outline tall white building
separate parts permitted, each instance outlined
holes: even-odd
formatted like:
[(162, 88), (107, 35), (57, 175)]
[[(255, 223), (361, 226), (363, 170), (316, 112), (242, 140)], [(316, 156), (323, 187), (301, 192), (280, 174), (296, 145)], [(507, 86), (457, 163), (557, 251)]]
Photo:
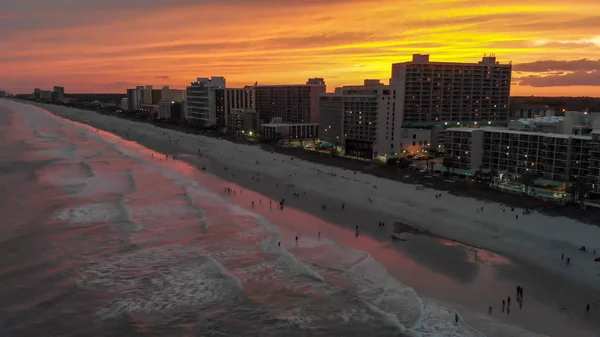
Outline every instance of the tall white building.
[(397, 117), (402, 119), (402, 125), (406, 127), (428, 127), (436, 125), (451, 126), (459, 123), (468, 124), (475, 122), (492, 122), (507, 121), (509, 117), (509, 103), (512, 65), (498, 63), (495, 56), (487, 56), (477, 63), (431, 62), (428, 55), (415, 54), (410, 62), (392, 64), (392, 77), (389, 83), (396, 88), (395, 105)]
[(210, 78), (199, 78), (189, 86), (187, 87), (186, 92), (187, 97), (186, 102), (185, 119), (193, 123), (197, 123), (206, 126), (210, 126), (225, 127), (225, 93), (226, 81), (224, 77), (212, 77)]
[(142, 106), (143, 104), (144, 106), (144, 86), (138, 86), (134, 89), (128, 89), (127, 91), (128, 105), (128, 109), (126, 110), (133, 111), (140, 110)]
[(394, 109), (394, 98), (398, 93), (394, 86), (382, 84), (379, 80), (365, 80), (363, 86), (346, 86), (336, 89), (335, 93), (329, 94), (322, 94), (320, 100), (320, 137), (324, 140), (342, 148), (342, 151), (350, 155), (368, 158), (392, 153), (397, 154), (403, 152), (415, 152), (429, 146), (431, 141), (431, 131), (427, 129), (409, 128), (402, 128), (402, 120)]
[(394, 92), (393, 88), (383, 84), (378, 80), (365, 80), (363, 86), (346, 86), (336, 89), (335, 93), (329, 94), (322, 94), (320, 98), (320, 116), (319, 121), (320, 137), (324, 140), (342, 148), (346, 154), (359, 157), (370, 158), (374, 155), (397, 151), (400, 143), (400, 136), (397, 132), (400, 125), (400, 119), (396, 120), (392, 105)]

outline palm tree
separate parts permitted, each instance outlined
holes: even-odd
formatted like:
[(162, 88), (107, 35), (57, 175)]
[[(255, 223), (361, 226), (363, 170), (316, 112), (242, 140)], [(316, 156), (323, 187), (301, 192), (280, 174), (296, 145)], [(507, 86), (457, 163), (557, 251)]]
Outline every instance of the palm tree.
[(567, 192), (572, 196), (573, 202), (579, 201), (581, 207), (583, 208), (586, 199), (588, 194), (592, 189), (591, 185), (587, 179), (581, 176), (578, 180), (568, 186)]
[(449, 175), (451, 170), (453, 171), (455, 164), (454, 159), (451, 157), (444, 157), (442, 162), (444, 167), (446, 167), (447, 172)]
[(532, 173), (526, 173), (520, 176), (520, 181), (526, 188), (526, 194), (529, 194), (531, 186), (532, 187), (533, 187), (536, 179), (536, 174)]

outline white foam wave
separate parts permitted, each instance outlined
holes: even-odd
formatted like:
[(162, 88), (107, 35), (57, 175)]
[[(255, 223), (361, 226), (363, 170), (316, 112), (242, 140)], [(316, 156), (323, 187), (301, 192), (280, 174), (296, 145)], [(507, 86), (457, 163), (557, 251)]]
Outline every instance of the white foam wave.
[(102, 319), (114, 318), (126, 313), (156, 313), (167, 314), (181, 307), (206, 308), (237, 297), (243, 290), (240, 281), (227, 272), (216, 260), (203, 256), (198, 251), (182, 246), (166, 247), (139, 251), (129, 254), (108, 257), (79, 269), (77, 283), (79, 287), (91, 290), (100, 290), (112, 292), (120, 299), (109, 303), (96, 313)]
[(54, 214), (54, 219), (78, 225), (91, 225), (99, 223), (107, 223), (120, 221), (122, 216), (120, 208), (117, 205), (109, 203), (98, 203), (94, 204), (88, 204), (62, 210)]

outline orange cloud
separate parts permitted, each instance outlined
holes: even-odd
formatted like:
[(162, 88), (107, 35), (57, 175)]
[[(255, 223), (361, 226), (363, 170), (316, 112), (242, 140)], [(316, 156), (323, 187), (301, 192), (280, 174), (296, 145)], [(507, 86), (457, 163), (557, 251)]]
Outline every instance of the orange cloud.
[[(324, 77), (330, 89), (343, 85), (359, 83), (365, 78), (389, 79), (391, 63), (409, 60), (413, 53), (430, 53), (435, 61), (476, 61), (485, 53), (495, 52), (501, 62), (528, 63), (545, 60), (570, 61), (585, 58), (595, 60), (600, 59), (600, 6), (596, 0), (578, 0), (576, 6), (565, 0), (505, 0), (501, 2), (485, 0), (364, 0), (336, 1), (224, 0), (217, 2), (182, 0), (82, 1), (54, 0), (52, 10), (40, 5), (42, 0), (8, 0), (9, 4), (0, 18), (0, 87), (17, 92), (29, 92), (35, 87), (65, 86), (68, 92), (105, 91), (122, 92), (131, 84), (167, 84), (182, 88), (195, 78), (215, 75), (227, 77), (230, 87), (255, 83), (303, 83), (307, 77)], [(545, 76), (526, 74), (530, 79), (518, 81), (511, 92), (518, 95), (599, 95), (600, 89), (587, 74), (572, 75), (564, 82), (554, 74)], [(551, 80), (552, 87), (544, 87), (544, 80)]]

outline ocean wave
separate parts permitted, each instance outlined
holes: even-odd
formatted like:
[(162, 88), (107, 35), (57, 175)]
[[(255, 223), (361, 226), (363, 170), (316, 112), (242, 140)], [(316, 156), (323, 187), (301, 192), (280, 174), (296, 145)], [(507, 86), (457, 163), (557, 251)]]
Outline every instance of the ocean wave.
[(101, 261), (89, 263), (78, 270), (77, 285), (81, 288), (94, 291), (101, 291), (114, 294), (115, 300), (108, 302), (95, 313), (102, 319), (110, 319), (125, 314), (139, 313), (167, 315), (181, 308), (193, 308), (198, 310), (216, 305), (235, 298), (242, 293), (241, 283), (221, 266), (216, 260), (202, 255), (198, 250), (184, 246), (169, 246), (136, 251), (131, 253), (107, 256)]
[[(295, 245), (294, 234), (235, 204), (176, 171), (153, 164), (148, 160), (149, 156), (136, 149), (102, 139), (103, 144), (112, 144), (105, 150), (75, 151), (73, 161), (84, 160), (86, 167), (79, 168), (88, 174), (86, 188), (74, 197), (103, 200), (118, 197), (117, 205), (105, 202), (79, 206), (65, 210), (57, 215), (57, 219), (77, 224), (107, 221), (138, 224), (142, 230), (129, 238), (133, 251), (101, 257), (97, 262), (88, 262), (79, 268), (77, 284), (81, 288), (114, 295), (114, 301), (108, 301), (96, 312), (99, 318), (108, 319), (131, 313), (168, 314), (182, 308), (205, 309), (235, 298), (247, 290), (252, 300), (267, 308), (271, 307), (277, 317), (308, 329), (319, 322), (370, 322), (377, 316), (389, 329), (421, 336), (479, 336), (477, 332), (462, 322), (454, 324), (455, 312), (452, 308), (418, 296), (414, 291), (390, 275), (385, 268), (366, 253), (338, 244), (333, 241), (303, 235), (301, 245)], [(160, 246), (136, 245), (151, 240)], [(180, 245), (165, 245), (164, 242), (180, 242)], [(57, 139), (46, 139), (53, 145)], [(155, 239), (158, 231), (162, 239)]]

